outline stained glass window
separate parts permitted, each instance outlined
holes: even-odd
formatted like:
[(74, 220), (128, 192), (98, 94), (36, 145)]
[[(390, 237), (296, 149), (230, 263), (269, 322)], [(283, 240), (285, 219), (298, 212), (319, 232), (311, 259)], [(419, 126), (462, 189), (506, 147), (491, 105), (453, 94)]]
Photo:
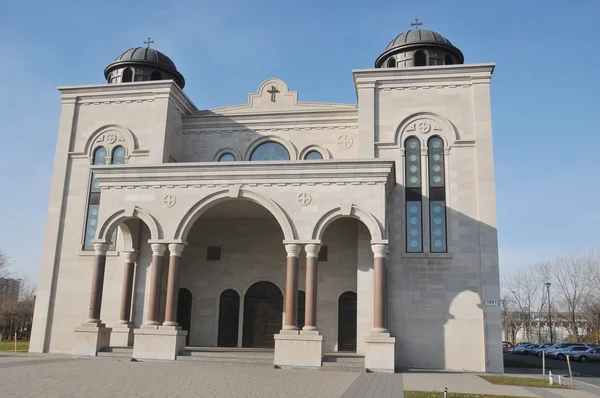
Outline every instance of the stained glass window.
[(290, 156), (286, 148), (282, 144), (275, 142), (271, 141), (262, 144), (257, 147), (253, 152), (250, 158), (251, 161), (271, 161), (286, 160), (290, 160)]
[(440, 137), (434, 136), (428, 140), (428, 163), (429, 177), (430, 237), (431, 252), (443, 253), (447, 251), (446, 203), (444, 161), (444, 146), (443, 141)]
[(230, 153), (225, 153), (219, 157), (219, 162), (233, 162), (236, 160), (234, 156)]
[(421, 176), (421, 154), (420, 141), (414, 137), (409, 137), (405, 142), (405, 187), (406, 209), (406, 252), (418, 253), (423, 251), (422, 224), (422, 199)]
[(118, 146), (113, 149), (112, 155), (112, 159), (111, 163), (114, 164), (124, 164), (125, 162), (125, 150), (122, 146)]
[(305, 157), (306, 160), (319, 160), (323, 159), (323, 158), (322, 154), (318, 151), (313, 150), (308, 152)]

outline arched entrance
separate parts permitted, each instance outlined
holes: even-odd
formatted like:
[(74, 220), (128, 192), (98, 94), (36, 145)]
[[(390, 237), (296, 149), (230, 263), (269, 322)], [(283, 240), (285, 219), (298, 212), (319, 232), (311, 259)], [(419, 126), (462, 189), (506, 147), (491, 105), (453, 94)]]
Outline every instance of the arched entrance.
[(338, 351), (348, 351), (355, 352), (356, 350), (357, 334), (357, 294), (348, 290), (339, 297), (338, 314)]
[(240, 300), (239, 294), (232, 289), (227, 289), (220, 296), (219, 314), (218, 333), (218, 347), (237, 347), (238, 339), (239, 314)]
[(277, 286), (269, 282), (264, 281), (253, 284), (248, 290), (244, 299), (243, 347), (268, 348), (274, 348), (274, 335), (280, 331), (282, 326), (283, 295)]
[(190, 328), (191, 324), (192, 294), (188, 289), (184, 288), (180, 288), (178, 295), (177, 322), (182, 329), (188, 331), (186, 338), (186, 345), (189, 345), (190, 336), (191, 332)]

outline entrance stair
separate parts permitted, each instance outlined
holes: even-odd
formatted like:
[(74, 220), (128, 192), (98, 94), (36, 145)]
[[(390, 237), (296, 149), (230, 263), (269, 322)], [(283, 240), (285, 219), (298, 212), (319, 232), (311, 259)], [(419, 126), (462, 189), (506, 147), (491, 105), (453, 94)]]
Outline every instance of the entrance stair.
[(133, 347), (105, 347), (100, 350), (97, 354), (98, 357), (113, 358), (118, 358), (131, 359), (133, 352)]
[(319, 370), (326, 371), (332, 371), (365, 372), (365, 357), (354, 353), (333, 352), (325, 354), (323, 358), (322, 366)]

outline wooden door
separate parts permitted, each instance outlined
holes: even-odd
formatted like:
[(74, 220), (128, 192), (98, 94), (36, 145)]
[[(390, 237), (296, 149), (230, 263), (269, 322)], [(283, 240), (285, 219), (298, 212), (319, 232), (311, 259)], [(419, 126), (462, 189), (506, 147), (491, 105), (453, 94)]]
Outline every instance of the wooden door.
[(345, 292), (339, 297), (338, 316), (338, 351), (345, 351), (356, 352), (357, 330), (357, 295), (353, 292)]
[(246, 294), (244, 301), (243, 347), (268, 348), (274, 348), (274, 335), (281, 330), (282, 324), (283, 297), (279, 289), (273, 284), (269, 282), (260, 282), (253, 285)]
[(220, 299), (218, 333), (218, 347), (237, 347), (238, 339), (239, 314), (240, 298), (238, 293), (232, 289), (228, 289), (221, 294)]
[(178, 294), (177, 322), (182, 329), (188, 331), (186, 338), (186, 345), (189, 345), (190, 336), (191, 332), (190, 330), (191, 322), (192, 300), (192, 294), (188, 289), (184, 288), (180, 288)]

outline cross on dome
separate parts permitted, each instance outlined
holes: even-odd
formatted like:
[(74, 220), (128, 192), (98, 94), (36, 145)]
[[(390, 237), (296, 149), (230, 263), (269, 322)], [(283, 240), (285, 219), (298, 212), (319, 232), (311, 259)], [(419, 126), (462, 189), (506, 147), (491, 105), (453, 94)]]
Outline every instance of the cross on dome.
[(415, 18), (415, 22), (411, 22), (411, 26), (415, 26), (415, 29), (418, 30), (419, 30), (419, 26), (420, 26), (424, 24), (417, 19), (419, 18)]
[(153, 39), (152, 41), (149, 35), (147, 38), (148, 39), (143, 42), (145, 44), (147, 44), (147, 47), (150, 48), (150, 44), (154, 43)]

